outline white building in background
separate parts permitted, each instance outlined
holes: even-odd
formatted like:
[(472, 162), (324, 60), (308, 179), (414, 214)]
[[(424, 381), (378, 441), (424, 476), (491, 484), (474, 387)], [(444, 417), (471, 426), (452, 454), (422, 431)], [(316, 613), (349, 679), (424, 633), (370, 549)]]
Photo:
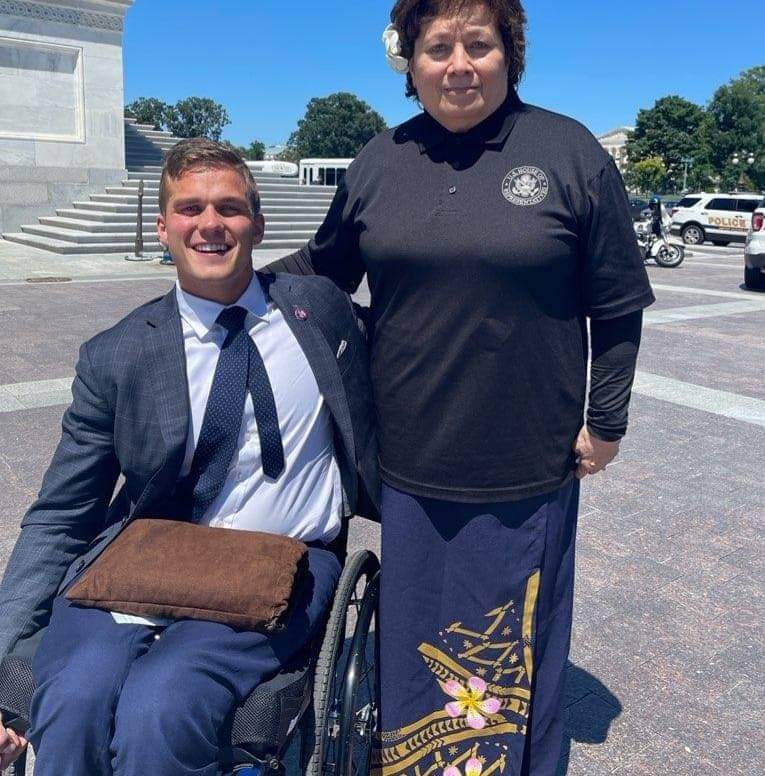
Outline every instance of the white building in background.
[(625, 172), (628, 160), (626, 149), (626, 145), (630, 132), (634, 131), (634, 127), (623, 126), (625, 127), (618, 127), (597, 137), (600, 143), (615, 161), (617, 167), (622, 174)]
[(125, 13), (134, 0), (0, 0), (0, 232), (14, 231), (23, 223), (54, 214), (55, 209), (103, 190), (105, 184), (117, 183), (125, 177), (124, 107), (122, 39)]

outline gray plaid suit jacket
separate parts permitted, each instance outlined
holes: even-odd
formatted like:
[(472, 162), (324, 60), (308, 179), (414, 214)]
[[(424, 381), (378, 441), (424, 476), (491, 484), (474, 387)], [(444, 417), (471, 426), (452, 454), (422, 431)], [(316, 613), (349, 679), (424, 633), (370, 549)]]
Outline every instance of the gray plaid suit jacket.
[[(166, 295), (141, 306), (110, 329), (82, 344), (73, 387), (73, 401), (63, 417), (62, 434), (38, 497), (21, 522), (21, 530), (0, 586), (0, 658), (15, 644), (47, 623), (53, 598), (83, 571), (134, 517), (172, 514), (170, 500), (183, 462), (190, 413), (181, 322), (174, 289)], [(349, 298), (327, 278), (258, 273), (259, 281), (283, 314), (306, 356), (334, 421), (335, 443), (348, 513), (374, 514), (379, 490), (376, 443), (366, 347)], [(125, 479), (117, 495), (112, 498), (120, 474)]]

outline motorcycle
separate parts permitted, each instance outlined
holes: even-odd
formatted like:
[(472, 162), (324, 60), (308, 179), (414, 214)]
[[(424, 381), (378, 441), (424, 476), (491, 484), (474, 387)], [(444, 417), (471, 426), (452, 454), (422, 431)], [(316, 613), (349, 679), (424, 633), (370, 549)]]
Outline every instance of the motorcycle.
[(679, 266), (684, 261), (685, 251), (684, 246), (669, 241), (669, 227), (663, 223), (661, 227), (661, 237), (655, 234), (652, 227), (652, 220), (649, 218), (634, 222), (634, 228), (639, 248), (644, 261), (652, 259), (661, 267), (672, 268)]

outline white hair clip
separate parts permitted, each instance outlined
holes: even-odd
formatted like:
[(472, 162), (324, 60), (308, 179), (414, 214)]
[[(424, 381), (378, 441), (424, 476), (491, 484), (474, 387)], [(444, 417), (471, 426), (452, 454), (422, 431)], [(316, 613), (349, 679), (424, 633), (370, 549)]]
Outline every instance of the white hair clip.
[(382, 36), (382, 40), (385, 46), (387, 62), (394, 71), (400, 74), (404, 74), (408, 72), (409, 66), (408, 60), (401, 55), (401, 43), (398, 31), (393, 24), (389, 24), (386, 28)]

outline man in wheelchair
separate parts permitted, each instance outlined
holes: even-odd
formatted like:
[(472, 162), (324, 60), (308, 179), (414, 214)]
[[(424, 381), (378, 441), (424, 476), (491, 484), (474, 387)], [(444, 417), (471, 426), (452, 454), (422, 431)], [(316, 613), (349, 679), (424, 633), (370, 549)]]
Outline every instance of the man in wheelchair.
[[(174, 259), (179, 281), (167, 295), (143, 305), (81, 346), (71, 404), (64, 416), (62, 435), (36, 501), (28, 510), (0, 587), (0, 659), (45, 627), (31, 663), (35, 684), (27, 737), (35, 749), (37, 776), (172, 776), (217, 774), (219, 747), (233, 711), (255, 688), (290, 662), (321, 629), (339, 576), (345, 520), (377, 494), (376, 453), (365, 343), (348, 297), (324, 278), (261, 274), (253, 271), (251, 251), (263, 238), (264, 222), (254, 179), (241, 157), (226, 147), (200, 138), (180, 142), (168, 155), (160, 182), (158, 232)], [(148, 617), (79, 604), (63, 595), (136, 519), (168, 517), (201, 525), (292, 536), (308, 545), (307, 570), (293, 589), (288, 617), (282, 630), (257, 632), (210, 620)], [(0, 769), (16, 759), (26, 746), (26, 738), (0, 724)], [(216, 569), (223, 585), (239, 573), (236, 556)]]

